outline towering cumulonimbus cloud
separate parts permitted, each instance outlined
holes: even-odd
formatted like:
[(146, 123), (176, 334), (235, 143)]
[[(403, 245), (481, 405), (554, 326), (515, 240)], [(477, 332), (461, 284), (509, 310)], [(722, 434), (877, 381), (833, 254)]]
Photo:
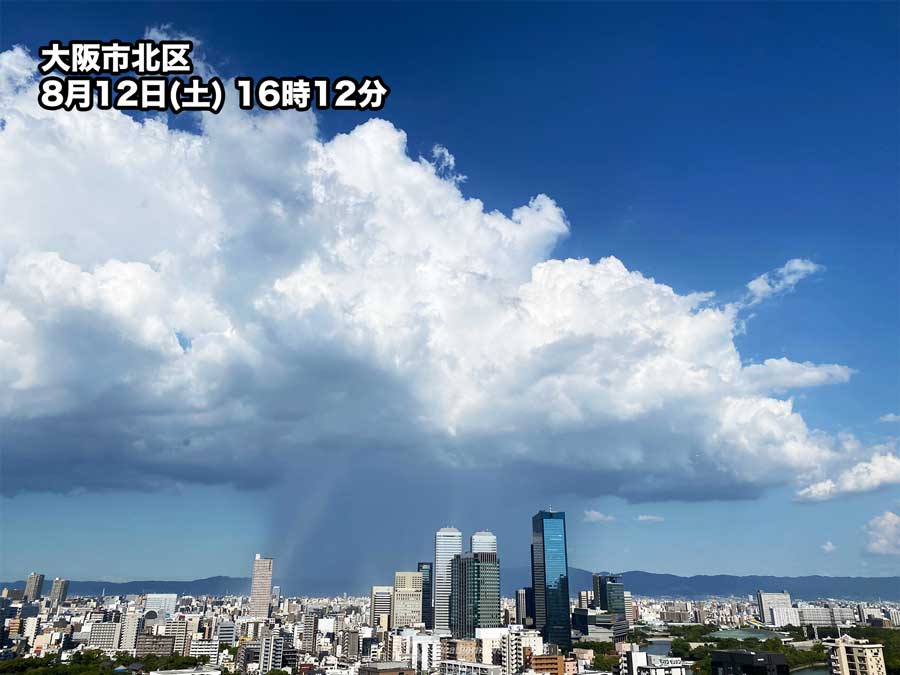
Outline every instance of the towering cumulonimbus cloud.
[[(452, 155), (439, 145), (432, 160), (408, 156), (405, 133), (379, 118), (328, 140), (320, 137), (313, 114), (290, 112), (249, 113), (229, 107), (222, 114), (201, 116), (197, 132), (174, 129), (157, 116), (139, 120), (117, 111), (47, 112), (37, 106), (35, 63), (23, 48), (0, 53), (0, 423), (5, 427), (3, 492), (144, 487), (170, 482), (227, 483), (253, 488), (279, 479), (271, 467), (334, 453), (350, 458), (397, 457), (459, 469), (501, 466), (537, 471), (549, 480), (573, 468), (627, 478), (629, 498), (661, 497), (674, 480), (722, 497), (721, 487), (755, 490), (798, 480), (823, 481), (825, 470), (846, 456), (838, 440), (808, 428), (786, 391), (847, 381), (849, 367), (776, 359), (746, 365), (734, 345), (743, 309), (794, 286), (821, 266), (798, 258), (750, 283), (745, 301), (718, 305), (711, 293), (681, 294), (609, 256), (593, 261), (549, 257), (570, 226), (561, 207), (542, 194), (506, 215), (462, 194)], [(580, 488), (597, 494), (619, 490), (617, 481), (585, 480)]]

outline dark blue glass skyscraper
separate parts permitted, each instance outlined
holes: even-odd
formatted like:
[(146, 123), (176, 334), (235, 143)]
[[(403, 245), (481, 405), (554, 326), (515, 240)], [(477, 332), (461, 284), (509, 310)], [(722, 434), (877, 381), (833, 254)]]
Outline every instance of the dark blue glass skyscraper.
[(430, 562), (419, 562), (417, 569), (422, 574), (423, 580), (422, 605), (422, 620), (427, 629), (434, 629), (433, 584), (433, 564)]
[(565, 516), (564, 512), (540, 511), (532, 518), (532, 577), (534, 596), (535, 627), (540, 630), (545, 640), (564, 648), (570, 648), (571, 642), (570, 612)]

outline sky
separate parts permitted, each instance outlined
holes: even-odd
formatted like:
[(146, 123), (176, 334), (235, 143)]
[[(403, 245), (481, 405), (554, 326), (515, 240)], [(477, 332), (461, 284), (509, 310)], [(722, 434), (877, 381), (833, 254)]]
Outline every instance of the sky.
[[(256, 551), (276, 557), (275, 575), (309, 587), (361, 589), (431, 556), (434, 530), (446, 525), (497, 532), (503, 565), (527, 565), (531, 514), (548, 506), (567, 513), (570, 564), (592, 570), (795, 575), (900, 575), (900, 233), (898, 229), (898, 11), (896, 3), (368, 4), (233, 3), (69, 4), (3, 2), (0, 16), (0, 580), (19, 580), (32, 570), (75, 579), (191, 579), (221, 574), (247, 577)], [(245, 112), (176, 116), (49, 112), (36, 107), (37, 48), (53, 39), (138, 39), (146, 35), (191, 36), (197, 63), (226, 79), (244, 75), (380, 75), (392, 90), (381, 112)]]

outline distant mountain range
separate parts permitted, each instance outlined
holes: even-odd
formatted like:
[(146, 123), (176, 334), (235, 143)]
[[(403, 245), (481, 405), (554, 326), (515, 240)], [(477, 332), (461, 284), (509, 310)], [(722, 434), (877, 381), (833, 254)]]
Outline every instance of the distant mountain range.
[[(753, 594), (759, 589), (774, 591), (787, 590), (793, 597), (810, 600), (818, 598), (839, 598), (866, 601), (879, 600), (900, 601), (900, 576), (886, 577), (836, 577), (814, 576), (790, 577), (766, 576), (704, 575), (686, 577), (637, 571), (629, 571), (619, 574), (626, 588), (636, 595), (659, 597), (700, 598), (711, 596), (745, 596)], [(175, 593), (181, 595), (204, 595), (249, 594), (250, 580), (245, 577), (217, 576), (189, 581), (154, 580), (121, 582), (99, 581), (70, 581), (69, 594), (74, 596), (119, 595), (151, 593)], [(343, 588), (314, 579), (279, 580), (284, 593), (294, 594), (335, 595), (345, 592), (360, 594), (368, 592), (366, 588)], [(516, 589), (531, 584), (530, 567), (511, 567), (501, 570), (502, 594), (507, 597), (513, 596)], [(591, 588), (591, 572), (570, 566), (570, 591), (573, 596)], [(0, 582), (0, 587), (24, 588), (25, 581)]]
[[(626, 589), (637, 595), (658, 597), (697, 598), (713, 596), (745, 596), (753, 594), (760, 589), (771, 591), (787, 590), (794, 598), (810, 600), (821, 598), (900, 601), (900, 576), (886, 577), (841, 577), (811, 576), (791, 577), (769, 576), (702, 575), (687, 577), (638, 571), (629, 571), (618, 574)], [(516, 588), (531, 585), (530, 567), (504, 569), (501, 577), (503, 595), (512, 595)], [(591, 572), (579, 568), (569, 567), (570, 593), (574, 596), (581, 590), (589, 590), (592, 586)]]

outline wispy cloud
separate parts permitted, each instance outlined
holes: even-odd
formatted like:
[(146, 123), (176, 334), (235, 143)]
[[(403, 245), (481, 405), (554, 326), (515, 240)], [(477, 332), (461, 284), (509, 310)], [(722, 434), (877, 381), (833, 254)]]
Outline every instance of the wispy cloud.
[(665, 521), (665, 518), (657, 515), (640, 515), (635, 518), (638, 522), (655, 523), (660, 523)]
[(583, 521), (590, 523), (605, 523), (612, 522), (616, 519), (614, 517), (595, 510), (585, 510), (584, 512)]
[(760, 275), (747, 284), (748, 293), (743, 305), (751, 306), (759, 303), (765, 299), (775, 295), (792, 291), (798, 282), (813, 274), (823, 271), (824, 267), (807, 259), (795, 258), (787, 261), (781, 268)]
[(900, 414), (892, 413), (886, 413), (879, 418), (879, 422), (891, 423), (900, 422)]
[(830, 540), (824, 543), (821, 547), (822, 551), (826, 553), (830, 553), (834, 552), (837, 548), (836, 544), (835, 546)]

